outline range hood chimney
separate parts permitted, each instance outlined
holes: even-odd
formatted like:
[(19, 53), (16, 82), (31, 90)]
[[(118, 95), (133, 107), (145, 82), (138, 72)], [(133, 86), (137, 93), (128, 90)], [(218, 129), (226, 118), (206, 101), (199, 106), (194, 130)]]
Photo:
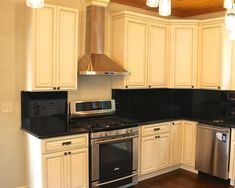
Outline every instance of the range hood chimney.
[(104, 54), (104, 42), (105, 20), (105, 8), (99, 6), (94, 5), (87, 7), (86, 28), (86, 46), (85, 50), (86, 52), (84, 56), (82, 56), (78, 63), (78, 71), (80, 75), (129, 75), (129, 72), (116, 63), (114, 61)]

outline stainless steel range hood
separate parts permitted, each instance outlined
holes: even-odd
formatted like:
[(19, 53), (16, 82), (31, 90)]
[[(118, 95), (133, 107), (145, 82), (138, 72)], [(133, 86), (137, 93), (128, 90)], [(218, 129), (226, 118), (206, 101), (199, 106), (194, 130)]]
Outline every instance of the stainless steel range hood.
[(105, 7), (91, 6), (87, 7), (86, 28), (86, 55), (82, 56), (78, 63), (78, 71), (80, 75), (129, 75), (129, 72), (116, 63), (114, 61), (104, 54), (104, 41), (105, 19)]

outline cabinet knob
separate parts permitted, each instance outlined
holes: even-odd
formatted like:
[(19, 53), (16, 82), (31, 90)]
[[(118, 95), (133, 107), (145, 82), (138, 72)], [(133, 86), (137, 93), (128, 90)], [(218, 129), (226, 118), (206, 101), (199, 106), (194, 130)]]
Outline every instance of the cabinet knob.
[(151, 86), (148, 87), (151, 88)]
[(56, 87), (53, 87), (53, 90), (56, 90)]
[(159, 131), (161, 129), (159, 128), (155, 128), (154, 131)]
[(125, 88), (128, 88), (128, 86), (125, 86)]
[(65, 152), (64, 154), (66, 157), (67, 153), (67, 152)]
[(175, 125), (174, 121), (172, 124), (173, 125)]
[(57, 90), (60, 90), (60, 87), (57, 87)]
[(71, 155), (71, 152), (68, 152), (68, 155)]
[(218, 85), (218, 89), (221, 89), (220, 85), (219, 87)]
[(194, 86), (191, 87), (194, 88)]
[(160, 138), (160, 136), (155, 136), (156, 139)]

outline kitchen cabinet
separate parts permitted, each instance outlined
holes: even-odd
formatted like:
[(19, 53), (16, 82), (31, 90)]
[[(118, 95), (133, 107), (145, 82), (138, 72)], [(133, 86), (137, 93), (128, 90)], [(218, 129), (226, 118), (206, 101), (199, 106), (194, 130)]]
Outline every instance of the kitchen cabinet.
[(128, 77), (119, 77), (117, 76), (113, 77), (113, 88), (127, 88), (166, 87), (167, 85), (168, 48), (168, 44), (169, 38), (168, 33), (168, 25), (163, 20), (159, 20), (153, 17), (135, 13), (124, 11), (125, 12), (116, 13), (112, 15), (112, 34), (111, 55), (113, 60), (117, 62), (131, 73)]
[(199, 55), (198, 81), (199, 87), (209, 89), (231, 89), (231, 40), (229, 40), (227, 31), (224, 24), (224, 19), (218, 18), (217, 19), (203, 20), (199, 25)]
[(177, 20), (179, 21), (174, 21), (171, 26), (171, 51), (170, 58), (171, 56), (170, 79), (170, 87), (177, 88), (194, 88), (196, 84), (196, 74), (197, 52), (197, 25), (198, 21), (181, 21)]
[(195, 163), (196, 145), (196, 127), (197, 123), (195, 122), (187, 121), (183, 121), (183, 133), (182, 156), (182, 164), (189, 166), (194, 168), (195, 167)]
[(78, 10), (76, 9), (69, 8), (52, 5), (45, 5), (45, 7), (41, 9), (26, 9), (26, 80), (26, 89), (30, 91), (39, 91), (62, 90), (77, 89), (77, 73), (78, 29)]
[(72, 136), (59, 137), (55, 138), (43, 139), (39, 139), (31, 135), (27, 134), (27, 149), (28, 165), (29, 181), (28, 183), (31, 188), (37, 187), (52, 188), (88, 188), (88, 134), (84, 134)]
[(229, 177), (232, 181), (233, 180), (235, 179), (235, 130), (233, 127), (231, 130), (231, 137), (230, 152), (230, 161), (229, 166), (230, 164), (229, 169)]
[(172, 166), (181, 164), (182, 154), (182, 147), (183, 141), (182, 143), (183, 127), (183, 121), (173, 121), (175, 122), (171, 122), (171, 129), (170, 134), (171, 132), (170, 147), (170, 165)]
[(155, 124), (144, 126), (141, 127), (141, 148), (140, 173), (141, 175), (168, 167), (169, 167), (170, 163), (170, 124), (168, 121), (167, 123), (163, 123)]

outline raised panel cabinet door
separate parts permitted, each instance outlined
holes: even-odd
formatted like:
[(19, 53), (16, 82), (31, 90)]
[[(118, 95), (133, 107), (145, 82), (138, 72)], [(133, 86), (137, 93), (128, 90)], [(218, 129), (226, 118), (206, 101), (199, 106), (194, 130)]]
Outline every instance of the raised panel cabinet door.
[(163, 25), (151, 23), (149, 26), (148, 55), (148, 86), (153, 87), (167, 87), (167, 75), (166, 73), (167, 69), (168, 43), (168, 27), (165, 25)]
[(183, 126), (183, 146), (182, 159), (182, 163), (189, 166), (194, 167), (195, 167), (195, 161), (196, 143), (196, 123), (194, 122), (190, 122), (184, 121)]
[(44, 8), (35, 10), (35, 18), (34, 23), (35, 21), (34, 40), (34, 47), (33, 68), (32, 66), (33, 73), (32, 71), (33, 77), (32, 75), (33, 81), (33, 89), (46, 90), (52, 90), (55, 85), (54, 86), (55, 80), (55, 71), (54, 73), (55, 66), (56, 56), (55, 58), (56, 44), (56, 6), (46, 5)]
[(182, 155), (182, 144), (183, 126), (181, 121), (179, 122), (172, 122), (171, 127), (171, 133), (170, 154), (170, 164), (171, 166), (180, 164), (181, 163)]
[(147, 24), (148, 23), (135, 20), (128, 19), (127, 22), (127, 43), (126, 62), (127, 68), (131, 75), (127, 77), (127, 86), (130, 86), (145, 87), (146, 83), (146, 71), (147, 65), (146, 67), (147, 57), (147, 45), (148, 37), (147, 28)]
[(194, 87), (195, 83), (195, 76), (196, 72), (195, 68), (197, 53), (197, 28), (198, 27), (194, 26), (174, 25), (176, 26), (172, 26), (172, 50), (171, 62), (172, 68), (172, 86), (176, 88), (190, 88)]
[(157, 144), (156, 148), (157, 148), (156, 154), (157, 158), (157, 162), (156, 167), (157, 165), (157, 170), (163, 169), (169, 167), (170, 165), (170, 133), (165, 133), (167, 134), (160, 134), (158, 138), (157, 139)]
[(58, 21), (57, 30), (58, 34), (57, 39), (58, 42), (57, 47), (57, 81), (57, 87), (60, 87), (60, 89), (76, 89), (77, 87), (77, 56), (78, 46), (77, 48), (78, 40), (78, 10), (69, 8), (59, 7), (58, 10)]
[(66, 170), (65, 167), (66, 161), (66, 157), (64, 156), (64, 152), (59, 152), (55, 153), (47, 154), (43, 155), (43, 170), (44, 184), (44, 188), (67, 188), (66, 184), (65, 175)]
[(202, 27), (200, 30), (200, 45), (201, 43), (200, 50), (201, 50), (200, 55), (200, 85), (203, 88), (216, 88), (220, 87), (220, 72), (221, 56), (221, 52), (222, 48), (221, 39), (222, 29), (220, 25), (216, 25), (214, 26)]
[(88, 180), (88, 148), (80, 148), (82, 149), (72, 150), (71, 149), (71, 153), (69, 156), (70, 158), (69, 163), (70, 181), (70, 188), (86, 188), (90, 187), (88, 185), (89, 178)]
[(152, 172), (156, 170), (156, 165), (155, 167), (157, 154), (156, 151), (156, 140), (155, 136), (149, 136), (147, 137), (143, 137), (141, 140), (141, 173), (142, 175), (147, 173)]

